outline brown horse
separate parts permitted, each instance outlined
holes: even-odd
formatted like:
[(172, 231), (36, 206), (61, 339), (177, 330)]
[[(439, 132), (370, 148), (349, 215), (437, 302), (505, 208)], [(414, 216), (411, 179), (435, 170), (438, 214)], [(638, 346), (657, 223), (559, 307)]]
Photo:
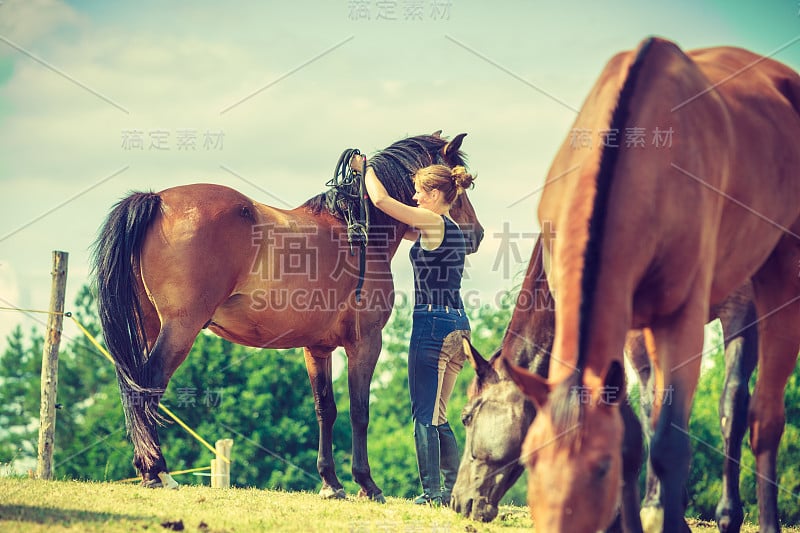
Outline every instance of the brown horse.
[[(592, 531), (606, 527), (614, 517), (622, 473), (620, 449), (623, 433), (620, 403), (624, 403), (624, 373), (620, 355), (629, 329), (643, 328), (655, 375), (650, 463), (660, 482), (664, 521), (657, 525), (667, 531), (689, 531), (684, 518), (684, 488), (690, 460), (688, 419), (700, 368), (704, 324), (711, 306), (720, 302), (748, 279), (752, 279), (759, 338), (758, 380), (749, 406), (751, 446), (756, 456), (761, 509), (777, 509), (775, 458), (784, 423), (783, 392), (800, 348), (800, 152), (794, 144), (800, 133), (800, 77), (787, 66), (744, 50), (724, 47), (684, 53), (672, 42), (650, 38), (633, 51), (617, 55), (608, 63), (583, 105), (573, 127), (602, 134), (622, 133), (619, 143), (605, 142), (601, 149), (575, 149), (567, 138), (551, 166), (538, 210), (540, 224), (556, 232), (556, 238), (544, 241), (552, 263), (547, 276), (557, 300), (555, 337), (547, 381), (522, 370), (517, 378), (539, 409), (522, 449), (530, 472), (528, 500), (537, 526), (549, 531)], [(650, 135), (672, 132), (673, 145), (636, 143), (635, 135), (643, 131)], [(770, 522), (777, 513), (760, 513), (761, 531), (777, 531), (779, 524)]]
[[(521, 475), (523, 467), (519, 462), (523, 440), (535, 415), (535, 407), (515, 385), (504, 366), (501, 354), (518, 365), (546, 379), (555, 328), (555, 304), (543, 269), (541, 239), (535, 245), (501, 349), (487, 362), (475, 349), (468, 352), (476, 374), (468, 389), (468, 402), (461, 417), (466, 431), (466, 445), (453, 495), (452, 507), (459, 513), (480, 521), (491, 521), (497, 515), (499, 501)], [(725, 338), (726, 375), (724, 389), (720, 399), (720, 421), (725, 449), (723, 476), (723, 491), (717, 509), (717, 522), (721, 532), (738, 532), (744, 517), (739, 491), (739, 462), (743, 437), (747, 426), (748, 383), (757, 358), (757, 337), (751, 285), (747, 283), (712, 311), (712, 317), (720, 317)], [(642, 384), (650, 383), (651, 368), (642, 333), (635, 329), (626, 340), (625, 351)], [(660, 507), (658, 484), (649, 468), (643, 507), (649, 510)], [(640, 412), (645, 428), (652, 403), (652, 387), (642, 386), (640, 390), (644, 400)], [(634, 449), (634, 455), (626, 459), (630, 483), (636, 483), (639, 467)], [(629, 448), (636, 448), (636, 438), (631, 436)]]
[[(256, 202), (232, 189), (218, 185), (198, 184), (171, 188), (158, 193), (134, 193), (117, 204), (108, 217), (96, 243), (94, 263), (99, 295), (98, 305), (106, 342), (115, 360), (127, 425), (134, 447), (134, 463), (147, 486), (177, 486), (169, 475), (156, 430), (157, 406), (170, 378), (187, 356), (197, 334), (205, 328), (230, 341), (249, 346), (267, 348), (303, 347), (319, 425), (318, 468), (324, 497), (345, 497), (343, 487), (336, 476), (332, 448), (332, 429), (337, 413), (333, 396), (331, 353), (339, 345), (347, 352), (353, 450), (352, 473), (362, 495), (383, 502), (383, 494), (371, 477), (367, 454), (370, 382), (381, 348), (381, 331), (391, 312), (394, 296), (390, 262), (407, 228), (369, 206), (370, 224), (360, 300), (355, 295), (359, 274), (359, 258), (348, 245), (347, 227), (327, 206), (342, 204), (327, 192), (292, 210), (282, 210)], [(437, 134), (402, 139), (369, 159), (391, 196), (411, 205), (414, 192), (411, 178), (416, 170), (431, 164), (463, 165), (462, 133), (449, 142)], [(476, 251), (484, 233), (465, 194), (450, 212), (465, 231), (471, 252)]]

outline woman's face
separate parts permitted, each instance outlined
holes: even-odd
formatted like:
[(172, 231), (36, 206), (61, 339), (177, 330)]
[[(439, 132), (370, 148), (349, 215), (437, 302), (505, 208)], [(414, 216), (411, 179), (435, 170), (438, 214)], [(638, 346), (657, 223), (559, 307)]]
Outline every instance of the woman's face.
[(417, 202), (418, 206), (434, 211), (438, 203), (441, 193), (436, 189), (432, 189), (431, 191), (427, 191), (421, 187), (418, 183), (415, 183), (415, 193), (412, 199)]

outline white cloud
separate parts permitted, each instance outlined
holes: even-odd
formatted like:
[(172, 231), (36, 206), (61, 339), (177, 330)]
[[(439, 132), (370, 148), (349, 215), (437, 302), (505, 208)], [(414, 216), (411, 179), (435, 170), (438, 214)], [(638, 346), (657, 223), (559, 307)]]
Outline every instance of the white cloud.
[[(37, 42), (40, 38), (50, 35), (58, 31), (80, 26), (84, 21), (78, 13), (62, 1), (54, 0), (5, 0), (0, 7), (0, 35), (20, 46), (27, 47)], [(10, 51), (4, 49), (4, 45), (0, 45), (0, 54), (8, 55)]]

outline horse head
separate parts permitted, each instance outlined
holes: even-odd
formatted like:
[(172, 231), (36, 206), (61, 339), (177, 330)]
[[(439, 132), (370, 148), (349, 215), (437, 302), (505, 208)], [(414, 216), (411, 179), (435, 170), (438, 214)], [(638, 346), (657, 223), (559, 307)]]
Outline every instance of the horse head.
[(468, 388), (468, 402), (462, 413), (462, 419), (466, 432), (465, 448), (453, 494), (452, 506), (454, 510), (472, 519), (488, 522), (495, 518), (501, 498), (519, 478), (525, 467), (519, 462), (520, 450), (528, 428), (535, 414), (533, 406), (502, 368), (492, 364), (500, 358), (499, 351), (487, 362), (476, 349), (466, 342), (465, 350), (476, 372), (475, 377)]
[(523, 443), (521, 460), (528, 468), (528, 503), (538, 529), (546, 531), (603, 531), (613, 520), (618, 507), (622, 480), (622, 459), (621, 454), (623, 423), (618, 403), (624, 396), (624, 371), (620, 360), (611, 361), (596, 387), (589, 387), (578, 373), (557, 384), (553, 384), (503, 358), (504, 364), (512, 379), (537, 408), (537, 414)]
[[(465, 156), (460, 149), (466, 133), (459, 134), (449, 141), (441, 136), (441, 132), (437, 131), (430, 135), (421, 135), (402, 139), (371, 156), (368, 161), (389, 193), (397, 200), (410, 205), (416, 205), (412, 198), (414, 193), (413, 176), (421, 168), (435, 164), (445, 165), (451, 168), (455, 166), (466, 166)], [(466, 193), (458, 196), (451, 208), (450, 215), (459, 225), (465, 237), (468, 253), (474, 253), (478, 248), (484, 236), (484, 230)], [(376, 225), (385, 227), (394, 223), (385, 214), (373, 208), (371, 216)]]
[[(484, 236), (484, 229), (478, 219), (474, 208), (466, 192), (457, 197), (450, 210), (450, 215), (458, 224), (465, 236), (468, 254), (476, 252)], [(439, 162), (450, 167), (459, 166), (466, 166), (464, 155), (460, 152), (460, 148), (466, 133), (462, 133), (457, 135), (440, 149), (438, 156), (441, 158)], [(433, 137), (440, 137), (440, 131), (433, 133)]]

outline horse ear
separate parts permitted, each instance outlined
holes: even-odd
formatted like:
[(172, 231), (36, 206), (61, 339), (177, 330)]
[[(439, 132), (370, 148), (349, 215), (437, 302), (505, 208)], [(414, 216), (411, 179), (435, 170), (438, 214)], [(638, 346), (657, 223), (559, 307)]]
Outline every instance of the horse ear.
[(474, 347), (468, 339), (464, 338), (463, 340), (464, 350), (470, 362), (475, 370), (478, 381), (478, 387), (480, 388), (487, 383), (498, 382), (498, 374), (492, 366)]
[(441, 136), (442, 130), (438, 130), (434, 132), (431, 135), (436, 138), (441, 138)]
[(457, 163), (458, 159), (458, 150), (459, 152), (464, 137), (468, 134), (466, 133), (459, 134), (445, 145), (442, 149), (442, 154), (445, 161), (449, 164), (453, 165)]
[(528, 398), (532, 400), (538, 411), (546, 405), (551, 388), (548, 382), (541, 377), (509, 361), (506, 357), (502, 357), (502, 361), (506, 371), (513, 381)]
[(605, 372), (603, 379), (603, 386), (600, 392), (599, 403), (610, 405), (618, 404), (624, 397), (625, 393), (625, 377), (624, 368), (621, 362), (617, 360), (613, 360), (609, 364)]

